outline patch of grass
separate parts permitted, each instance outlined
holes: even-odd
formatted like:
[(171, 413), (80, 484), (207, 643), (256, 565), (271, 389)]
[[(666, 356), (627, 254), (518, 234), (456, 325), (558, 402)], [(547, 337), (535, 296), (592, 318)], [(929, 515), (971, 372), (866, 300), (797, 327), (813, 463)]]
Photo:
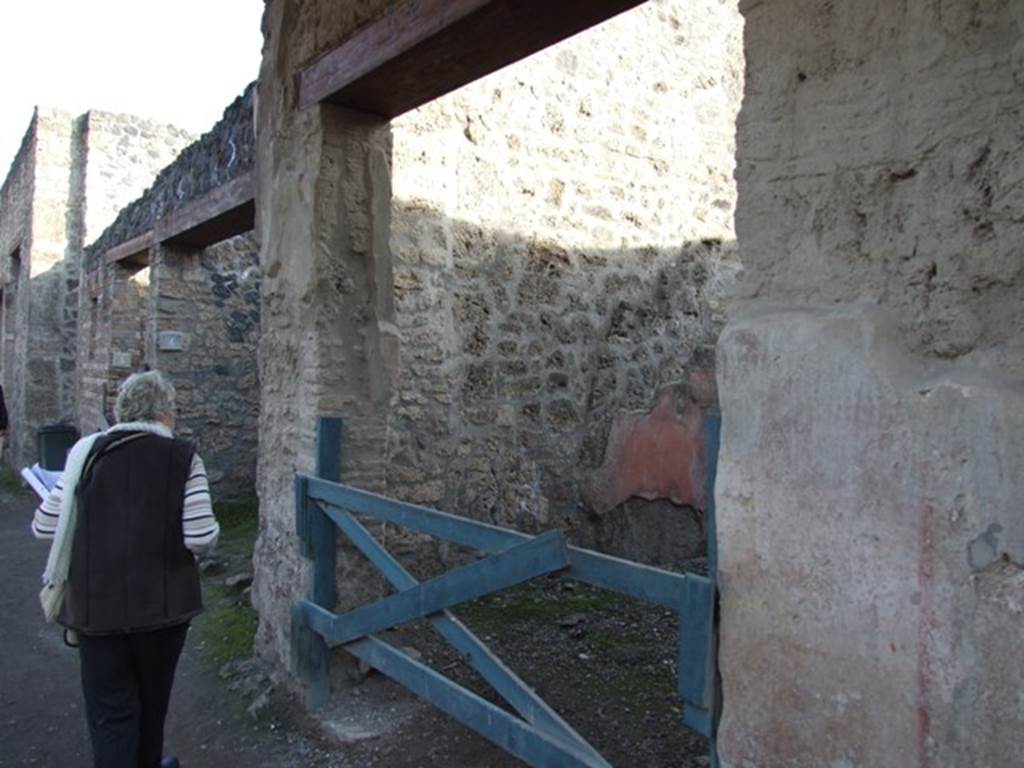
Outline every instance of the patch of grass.
[(221, 528), (218, 550), (230, 555), (246, 555), (251, 557), (253, 544), (258, 530), (258, 503), (255, 497), (236, 500), (218, 501), (213, 504), (215, 514)]
[(0, 468), (0, 489), (6, 493), (16, 495), (25, 495), (31, 492), (25, 485), (17, 473), (7, 466), (4, 466)]
[(207, 582), (206, 588), (207, 610), (193, 622), (197, 637), (206, 657), (218, 666), (251, 655), (258, 621), (256, 611), (247, 605), (239, 604), (234, 595), (229, 595), (225, 588), (213, 586)]
[(214, 511), (221, 526), (222, 534), (226, 532), (233, 536), (255, 535), (258, 524), (258, 502), (255, 497), (213, 502)]
[(192, 624), (206, 660), (219, 665), (251, 655), (258, 621), (257, 613), (239, 592), (226, 586), (224, 582), (226, 575), (250, 568), (254, 542), (258, 531), (258, 504), (256, 498), (248, 498), (214, 502), (214, 511), (221, 528), (218, 545), (213, 557), (223, 565), (203, 578), (206, 609)]

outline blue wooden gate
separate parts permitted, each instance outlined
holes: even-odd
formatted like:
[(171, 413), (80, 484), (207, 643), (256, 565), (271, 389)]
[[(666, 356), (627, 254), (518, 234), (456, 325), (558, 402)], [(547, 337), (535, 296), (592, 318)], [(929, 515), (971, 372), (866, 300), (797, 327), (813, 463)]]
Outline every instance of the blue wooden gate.
[[(297, 527), (304, 555), (314, 560), (312, 594), (292, 607), (292, 653), (294, 670), (309, 684), (310, 704), (321, 707), (328, 698), (329, 646), (339, 646), (533, 767), (609, 767), (608, 762), (448, 610), (460, 604), (552, 572), (665, 607), (679, 613), (679, 691), (685, 724), (711, 739), (711, 766), (716, 766), (715, 734), (717, 701), (716, 670), (716, 557), (713, 494), (718, 447), (719, 419), (706, 419), (708, 572), (710, 577), (666, 571), (566, 544), (563, 533), (554, 531), (534, 536), (388, 498), (340, 484), (341, 418), (320, 418), (317, 429), (317, 477), (298, 474), (295, 481)], [(416, 581), (353, 514), (396, 524), (487, 553), (487, 557), (423, 582)], [(375, 633), (418, 619), (426, 619), (519, 715), (513, 715), (379, 639)], [(396, 594), (336, 615), (337, 532), (339, 528), (396, 589)]]

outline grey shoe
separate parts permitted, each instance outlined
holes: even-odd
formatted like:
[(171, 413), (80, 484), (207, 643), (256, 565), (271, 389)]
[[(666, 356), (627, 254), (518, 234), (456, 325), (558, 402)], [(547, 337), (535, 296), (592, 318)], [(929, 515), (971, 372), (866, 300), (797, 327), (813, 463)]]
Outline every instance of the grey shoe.
[(174, 756), (166, 756), (161, 759), (160, 768), (180, 768), (180, 764), (178, 759)]

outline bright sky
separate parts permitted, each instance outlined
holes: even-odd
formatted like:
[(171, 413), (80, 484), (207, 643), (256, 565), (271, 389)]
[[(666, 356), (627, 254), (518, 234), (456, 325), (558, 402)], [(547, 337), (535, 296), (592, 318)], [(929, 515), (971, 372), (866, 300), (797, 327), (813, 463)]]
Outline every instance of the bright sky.
[(226, 107), (258, 74), (262, 46), (261, 21), (264, 0), (0, 0), (0, 183), (7, 174), (37, 104), (60, 108), (79, 114), (90, 109), (133, 114), (171, 123), (198, 135), (213, 127)]

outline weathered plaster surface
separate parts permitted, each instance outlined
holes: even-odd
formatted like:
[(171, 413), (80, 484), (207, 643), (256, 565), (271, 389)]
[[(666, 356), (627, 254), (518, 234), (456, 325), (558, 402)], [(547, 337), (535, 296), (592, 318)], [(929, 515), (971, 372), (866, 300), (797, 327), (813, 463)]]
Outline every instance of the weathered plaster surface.
[(1024, 382), (997, 378), (972, 366), (929, 363), (905, 354), (898, 326), (873, 307), (848, 306), (825, 309), (770, 308), (746, 311), (730, 323), (719, 344), (719, 389), (724, 421), (717, 490), (722, 606), (720, 654), (725, 706), (719, 741), (724, 767), (904, 766), (1008, 766), (1019, 760), (1024, 711), (1019, 704), (1024, 675), (1019, 639), (1024, 631), (1024, 518), (1019, 500), (1024, 467)]
[(686, 399), (679, 403), (672, 393), (665, 393), (651, 413), (639, 416), (625, 415), (615, 421), (608, 438), (605, 461), (592, 482), (584, 487), (583, 496), (589, 506), (599, 513), (606, 513), (631, 498), (664, 499), (700, 510), (706, 510), (703, 412), (695, 401)]
[[(737, 230), (747, 298), (833, 307), (748, 314), (727, 326), (719, 346), (719, 390), (724, 420), (717, 494), (723, 587), (721, 661), (725, 699), (720, 745), (724, 766), (1006, 766), (1020, 760), (1022, 658), (1015, 638), (1021, 636), (1022, 537), (1021, 493), (1024, 354), (1024, 260), (1021, 249), (1024, 166), (1020, 153), (1024, 10), (1015, 2), (976, 3), (923, 0), (837, 4), (792, 0), (772, 3), (743, 2), (747, 76), (737, 135)], [(893, 319), (885, 323), (860, 302), (884, 306)]]
[(892, 309), (912, 350), (946, 359), (966, 356), (984, 367), (1024, 375), (1024, 253), (1024, 156), (1020, 151), (1020, 126), (1024, 118), (1024, 5), (1018, 2), (958, 2), (926, 0), (826, 3), (815, 0), (745, 1), (740, 4), (745, 17), (746, 88), (738, 125), (737, 178), (739, 196), (736, 223), (750, 296), (771, 300), (816, 302), (875, 301)]

